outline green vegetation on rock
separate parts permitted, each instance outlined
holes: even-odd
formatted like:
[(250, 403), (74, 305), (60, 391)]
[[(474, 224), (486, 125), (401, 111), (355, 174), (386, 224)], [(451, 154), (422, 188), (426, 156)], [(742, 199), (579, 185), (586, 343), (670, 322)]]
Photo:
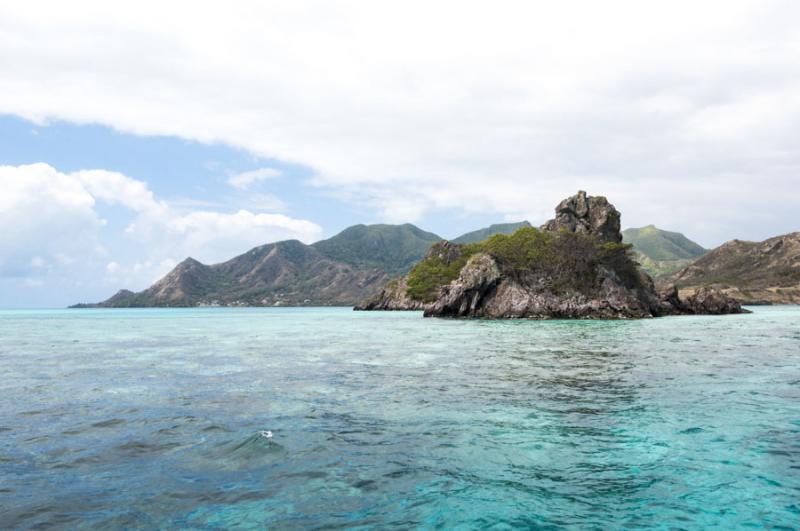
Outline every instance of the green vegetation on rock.
[(467, 244), (456, 247), (451, 255), (437, 252), (437, 245), (441, 248), (442, 244), (436, 244), (425, 258), (411, 269), (408, 275), (407, 288), (407, 294), (413, 299), (425, 302), (429, 302), (435, 299), (439, 288), (457, 278), (461, 270), (472, 255), (480, 251), (480, 244)]
[(504, 272), (524, 284), (556, 293), (583, 292), (592, 289), (595, 283), (597, 267), (603, 265), (616, 271), (626, 285), (637, 282), (638, 274), (635, 263), (630, 256), (630, 245), (602, 241), (591, 235), (562, 231), (556, 232), (542, 231), (532, 227), (524, 227), (511, 234), (496, 234), (481, 242), (457, 246), (448, 252), (441, 252), (434, 246), (425, 258), (410, 271), (408, 278), (408, 294), (411, 298), (425, 302), (436, 300), (439, 288), (455, 280), (470, 257), (478, 253), (485, 253), (493, 257)]

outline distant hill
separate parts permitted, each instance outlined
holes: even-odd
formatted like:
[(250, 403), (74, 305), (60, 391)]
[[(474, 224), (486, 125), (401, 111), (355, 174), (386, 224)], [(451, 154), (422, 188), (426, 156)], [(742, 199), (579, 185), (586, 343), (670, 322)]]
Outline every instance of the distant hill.
[(494, 224), (488, 227), (484, 228), (464, 234), (452, 240), (452, 242), (461, 244), (468, 243), (474, 243), (482, 241), (496, 234), (511, 234), (520, 228), (525, 227), (531, 227), (531, 224), (527, 221), (520, 221), (522, 222), (499, 224)]
[(440, 237), (409, 224), (401, 225), (359, 225), (349, 228), (329, 239), (310, 245), (294, 240), (283, 241), (257, 247), (224, 263), (208, 266), (188, 257), (149, 289), (136, 293), (124, 289), (102, 303), (75, 305), (79, 307), (129, 307), (223, 305), (262, 306), (285, 305), (351, 305), (382, 287), (390, 278), (407, 272)]
[(106, 301), (96, 304), (77, 305), (77, 307), (180, 307), (204, 305), (243, 306), (305, 305), (346, 305), (382, 286), (390, 277), (385, 271), (376, 268), (360, 269), (345, 263), (329, 259), (313, 247), (292, 239), (257, 247), (224, 263), (207, 266), (189, 257), (151, 287), (139, 293), (122, 290)]
[(698, 244), (690, 240), (680, 233), (663, 230), (651, 225), (640, 228), (629, 228), (622, 232), (624, 242), (632, 244), (635, 249), (655, 261), (679, 260), (694, 259), (704, 254), (707, 250)]
[(331, 238), (311, 245), (327, 258), (362, 268), (379, 268), (394, 276), (405, 273), (412, 266), (421, 259), (432, 244), (442, 240), (440, 236), (420, 229), (412, 224), (394, 225), (379, 224), (375, 225), (364, 225), (360, 224), (348, 228)]
[(640, 228), (629, 228), (622, 232), (624, 242), (633, 245), (637, 255), (637, 260), (646, 271), (656, 279), (673, 273), (687, 266), (698, 257), (703, 255), (706, 251), (703, 247), (687, 238), (681, 233), (662, 230), (652, 225)]
[(684, 292), (692, 291), (704, 286), (720, 287), (733, 297), (744, 303), (800, 303), (800, 231), (771, 238), (761, 242), (750, 242), (738, 240), (732, 240), (712, 250), (683, 269), (661, 280), (662, 284), (674, 283)]
[(694, 260), (690, 259), (668, 260), (659, 261), (653, 260), (646, 255), (638, 251), (634, 251), (634, 255), (636, 260), (647, 273), (656, 280), (663, 278), (676, 272), (691, 264)]

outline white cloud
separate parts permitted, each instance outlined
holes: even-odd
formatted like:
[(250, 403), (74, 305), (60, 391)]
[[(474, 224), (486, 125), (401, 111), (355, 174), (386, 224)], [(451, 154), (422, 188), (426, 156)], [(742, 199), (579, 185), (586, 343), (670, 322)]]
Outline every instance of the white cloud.
[[(157, 199), (145, 183), (115, 172), (91, 170), (63, 174), (45, 163), (19, 166), (0, 166), (0, 250), (0, 279), (17, 278), (27, 286), (42, 285), (44, 276), (62, 283), (65, 279), (140, 289), (148, 285), (188, 255), (209, 263), (224, 260), (255, 246), (278, 240), (294, 238), (310, 243), (321, 236), (321, 228), (314, 223), (280, 214), (253, 213), (246, 210), (230, 213), (175, 208), (165, 201)], [(117, 207), (112, 213), (116, 221), (127, 220), (126, 230), (116, 229), (98, 214), (98, 202)]]
[(69, 174), (80, 181), (95, 198), (110, 204), (119, 204), (138, 214), (125, 231), (129, 235), (156, 248), (159, 252), (149, 254), (157, 256), (172, 255), (173, 259), (191, 255), (199, 259), (212, 262), (227, 259), (256, 245), (278, 240), (296, 238), (308, 243), (318, 239), (321, 234), (321, 228), (310, 221), (295, 219), (282, 214), (255, 213), (242, 209), (234, 213), (223, 213), (206, 210), (174, 208), (165, 201), (157, 200), (144, 182), (129, 178), (119, 173), (102, 170), (90, 170)]
[[(160, 261), (146, 260), (136, 260), (126, 266), (115, 261), (109, 262), (106, 266), (106, 273), (105, 284), (111, 289), (115, 290), (121, 287), (125, 287), (137, 289), (139, 287), (145, 287), (152, 284), (177, 265), (178, 261), (172, 258), (167, 258)], [(108, 296), (110, 291), (103, 294), (98, 300)]]
[(278, 170), (273, 168), (259, 168), (261, 169), (252, 170), (240, 173), (229, 177), (228, 183), (238, 189), (245, 190), (255, 183), (265, 180), (272, 179), (281, 176), (282, 173)]
[(251, 213), (245, 209), (231, 214), (206, 211), (198, 211), (172, 217), (159, 227), (165, 230), (169, 241), (181, 241), (179, 248), (184, 250), (184, 255), (190, 255), (207, 262), (226, 260), (249, 249), (254, 246), (274, 241), (288, 239), (298, 239), (309, 244), (321, 237), (321, 227), (309, 221), (294, 219), (282, 214)]
[(149, 213), (153, 215), (165, 215), (169, 209), (168, 205), (162, 201), (157, 201), (145, 182), (132, 179), (120, 173), (104, 170), (82, 170), (69, 175), (74, 178), (96, 199), (113, 205), (120, 205), (138, 213)]
[(735, 236), (759, 238), (796, 228), (797, 195), (784, 192), (797, 188), (800, 163), (800, 49), (796, 29), (800, 4), (790, 1), (737, 0), (650, 2), (635, 0), (473, 3), (469, 2), (238, 2), (231, 4), (143, 1), (113, 5), (98, 1), (40, 2), (6, 2), (0, 9), (0, 110), (43, 122), (51, 118), (107, 124), (125, 132), (171, 135), (238, 146), (256, 154), (312, 166), (317, 184), (355, 202), (382, 210), (384, 219), (410, 221), (438, 208), (545, 218), (560, 199), (580, 188), (607, 195), (624, 210), (624, 224), (657, 224), (684, 231), (710, 245)]
[(284, 211), (288, 209), (288, 206), (278, 197), (272, 194), (264, 193), (248, 193), (243, 206), (258, 211)]
[(34, 269), (43, 269), (48, 264), (57, 264), (69, 261), (71, 256), (93, 252), (98, 246), (98, 231), (104, 224), (95, 211), (95, 199), (77, 179), (59, 172), (44, 163), (17, 167), (0, 166), (0, 261), (0, 276), (11, 277), (25, 277)]

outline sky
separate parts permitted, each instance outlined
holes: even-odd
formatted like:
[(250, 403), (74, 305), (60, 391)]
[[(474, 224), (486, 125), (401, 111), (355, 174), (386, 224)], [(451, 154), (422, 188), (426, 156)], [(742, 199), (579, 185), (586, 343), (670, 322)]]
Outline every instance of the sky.
[(734, 238), (758, 240), (800, 229), (800, 215), (800, 4), (792, 1), (729, 1), (395, 2), (371, 1), (234, 2), (27, 2), (0, 3), (0, 307), (54, 307), (106, 298), (121, 288), (143, 289), (188, 255), (212, 264), (258, 245), (292, 237), (311, 243), (357, 223), (412, 223), (447, 238), (496, 222), (526, 220), (540, 225), (559, 201), (580, 189), (609, 198), (623, 214), (623, 227), (653, 225), (682, 232), (708, 248)]

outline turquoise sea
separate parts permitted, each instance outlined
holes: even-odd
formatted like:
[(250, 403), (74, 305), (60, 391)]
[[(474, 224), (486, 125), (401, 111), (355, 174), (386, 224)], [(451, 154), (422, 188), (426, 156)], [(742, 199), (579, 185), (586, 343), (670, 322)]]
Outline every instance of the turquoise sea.
[(343, 309), (23, 310), (0, 313), (0, 528), (223, 529), (403, 528), (482, 529), (536, 528), (793, 529), (800, 527), (800, 307), (756, 307), (750, 316), (679, 317), (634, 321), (481, 321), (422, 319), (421, 313), (363, 313)]

